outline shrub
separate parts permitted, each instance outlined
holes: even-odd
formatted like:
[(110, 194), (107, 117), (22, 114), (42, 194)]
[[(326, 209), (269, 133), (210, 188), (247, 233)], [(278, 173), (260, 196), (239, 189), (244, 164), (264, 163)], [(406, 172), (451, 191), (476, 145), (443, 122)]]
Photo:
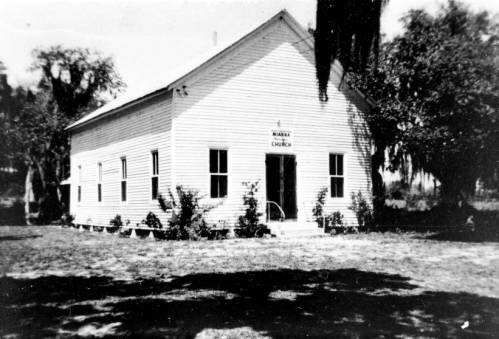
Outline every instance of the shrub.
[(343, 223), (344, 217), (342, 213), (338, 211), (335, 212), (333, 212), (329, 217), (331, 221), (331, 225), (334, 227), (339, 227), (343, 226)]
[(132, 232), (132, 228), (129, 228), (129, 226), (131, 223), (132, 222), (128, 219), (125, 219), (127, 220), (123, 223), (125, 227), (119, 229), (120, 234), (126, 236), (131, 236)]
[(156, 229), (152, 231), (155, 238), (161, 240), (166, 240), (167, 238), (167, 232), (164, 230), (162, 230)]
[(374, 220), (373, 211), (371, 207), (360, 191), (356, 193), (352, 193), (351, 198), (352, 202), (350, 208), (355, 213), (358, 223), (359, 228), (370, 228), (374, 226)]
[(317, 198), (315, 206), (312, 211), (316, 221), (319, 227), (325, 227), (323, 213), (324, 213), (323, 208), (325, 201), (327, 195), (328, 189), (327, 187), (322, 187), (324, 188), (321, 188), (317, 195)]
[(61, 217), (61, 225), (66, 227), (70, 227), (74, 226), (73, 222), (75, 218), (74, 215), (72, 215), (66, 212)]
[(114, 227), (108, 227), (107, 230), (108, 232), (113, 233), (117, 232), (123, 225), (123, 222), (120, 215), (116, 215), (113, 219), (110, 220), (110, 225)]
[(243, 195), (243, 203), (246, 207), (245, 214), (239, 217), (238, 222), (239, 229), (238, 227), (235, 231), (236, 235), (240, 237), (261, 237), (265, 235), (270, 233), (270, 231), (265, 224), (260, 224), (260, 218), (263, 214), (258, 211), (258, 201), (256, 197), (256, 193), (258, 192), (259, 181), (253, 183), (247, 182), (241, 183), (247, 188), (247, 192)]
[(149, 212), (146, 217), (142, 222), (144, 224), (151, 228), (157, 228), (161, 229), (163, 226), (160, 220), (153, 212)]
[(116, 227), (120, 227), (123, 226), (123, 222), (120, 215), (116, 215), (113, 219), (110, 220), (110, 225), (112, 225)]
[(343, 214), (339, 211), (335, 211), (326, 217), (326, 224), (325, 233), (329, 233), (334, 230), (336, 232), (340, 229), (344, 229), (345, 227)]
[[(163, 230), (163, 226), (160, 220), (153, 212), (149, 212), (146, 217), (146, 219), (142, 220), (142, 224), (146, 225), (148, 227), (154, 229), (151, 231), (156, 239), (160, 239), (162, 240), (166, 239), (167, 234), (165, 230)], [(148, 231), (144, 231), (142, 230), (146, 236), (145, 232), (149, 232)], [(136, 233), (139, 235), (140, 232)]]
[(207, 237), (209, 233), (209, 228), (204, 218), (204, 214), (214, 207), (201, 207), (199, 204), (199, 195), (197, 191), (185, 189), (180, 185), (176, 187), (177, 197), (176, 199), (170, 190), (169, 194), (170, 196), (170, 201), (166, 201), (162, 195), (157, 196), (161, 209), (166, 212), (170, 210), (172, 214), (170, 219), (168, 222), (169, 226), (166, 232), (166, 238), (173, 240), (184, 240), (188, 239), (195, 240), (203, 237)]
[[(149, 235), (152, 231), (141, 229), (135, 229), (135, 233), (137, 236), (138, 237), (145, 237)], [(142, 220), (140, 224), (138, 223), (135, 225), (138, 227), (142, 227), (147, 226), (145, 218), (144, 220)]]

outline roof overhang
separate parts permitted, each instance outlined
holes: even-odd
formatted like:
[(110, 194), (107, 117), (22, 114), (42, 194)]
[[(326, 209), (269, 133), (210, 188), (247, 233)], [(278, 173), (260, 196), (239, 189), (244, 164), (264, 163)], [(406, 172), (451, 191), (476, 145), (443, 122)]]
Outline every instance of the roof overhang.
[[(255, 36), (278, 20), (284, 20), (288, 25), (310, 48), (314, 48), (313, 38), (308, 31), (303, 28), (284, 8), (271, 18), (236, 41), (214, 51), (206, 58), (200, 62), (197, 62), (193, 67), (189, 67), (186, 71), (182, 71), (178, 76), (173, 77), (170, 81), (166, 81), (167, 85), (139, 95), (132, 97), (128, 100), (122, 100), (116, 99), (92, 112), (66, 127), (66, 130), (73, 130), (90, 124), (103, 118), (108, 117), (163, 94), (180, 86), (217, 62), (235, 50), (240, 46)], [(356, 94), (372, 108), (376, 106), (374, 102), (357, 90), (353, 89)], [(333, 68), (342, 73), (343, 69), (340, 64), (336, 62)]]

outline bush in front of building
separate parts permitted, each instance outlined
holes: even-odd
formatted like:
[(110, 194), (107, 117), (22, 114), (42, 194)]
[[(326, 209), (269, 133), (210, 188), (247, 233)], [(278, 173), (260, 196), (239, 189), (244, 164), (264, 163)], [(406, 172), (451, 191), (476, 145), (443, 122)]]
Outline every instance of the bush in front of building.
[(351, 197), (351, 206), (349, 207), (355, 214), (357, 219), (359, 230), (368, 230), (375, 226), (374, 214), (372, 208), (368, 202), (363, 195), (359, 190), (357, 193), (352, 192)]
[(74, 223), (75, 216), (65, 212), (61, 217), (60, 222), (62, 227), (74, 227)]
[(115, 233), (123, 226), (123, 222), (120, 215), (117, 214), (114, 218), (110, 220), (110, 225), (113, 227), (108, 227), (107, 230), (110, 233)]
[(264, 214), (258, 211), (258, 201), (256, 197), (256, 193), (258, 192), (259, 181), (251, 183), (252, 182), (243, 182), (243, 184), (247, 190), (243, 197), (243, 203), (246, 207), (245, 214), (239, 217), (238, 222), (238, 228), (235, 229), (235, 234), (239, 237), (262, 237), (267, 234), (270, 234), (270, 229), (264, 224), (260, 223), (260, 217)]
[(319, 191), (317, 195), (315, 207), (313, 208), (312, 212), (318, 225), (318, 227), (323, 228), (321, 227), (326, 227), (327, 223), (326, 217), (325, 219), (324, 216), (324, 207), (328, 189), (327, 187), (322, 187)]
[(339, 211), (335, 211), (326, 217), (326, 221), (325, 232), (335, 234), (346, 231), (345, 230), (346, 226), (344, 222), (344, 218), (343, 214)]
[(166, 230), (166, 238), (170, 240), (196, 240), (202, 238), (208, 237), (209, 233), (209, 227), (203, 216), (213, 207), (205, 207), (200, 206), (199, 201), (200, 197), (198, 191), (188, 189), (184, 189), (181, 185), (176, 186), (177, 199), (171, 191), (169, 193), (170, 201), (168, 201), (161, 195), (157, 196), (161, 209), (165, 212), (171, 211), (171, 217), (168, 223), (168, 227)]
[(163, 226), (159, 218), (154, 213), (150, 211), (142, 222), (142, 223), (146, 225), (147, 227), (160, 229), (164, 227)]
[(155, 238), (163, 240), (166, 239), (166, 233), (163, 229), (163, 225), (160, 220), (156, 215), (156, 214), (150, 211), (144, 220), (142, 220), (142, 224), (146, 225), (148, 227), (153, 229), (152, 231)]

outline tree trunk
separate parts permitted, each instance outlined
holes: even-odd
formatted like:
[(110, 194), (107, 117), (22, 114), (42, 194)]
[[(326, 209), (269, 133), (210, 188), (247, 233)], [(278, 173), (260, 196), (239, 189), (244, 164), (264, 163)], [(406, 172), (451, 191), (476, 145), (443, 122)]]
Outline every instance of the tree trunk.
[(25, 183), (25, 194), (24, 198), (25, 208), (25, 215), (26, 223), (27, 225), (31, 225), (31, 207), (35, 202), (36, 204), (36, 198), (35, 198), (33, 181), (35, 176), (33, 166), (29, 165), (27, 169), (27, 171)]
[(372, 185), (373, 195), (375, 198), (384, 200), (385, 193), (383, 180), (382, 176), (379, 171), (383, 168), (384, 162), (384, 148), (378, 146), (375, 151), (371, 158), (372, 181)]
[(381, 222), (382, 216), (382, 211), (385, 204), (385, 190), (382, 176), (380, 172), (384, 165), (384, 148), (379, 145), (377, 145), (374, 153), (371, 158), (372, 183), (373, 197), (373, 208), (375, 223)]
[(54, 181), (47, 182), (46, 180), (52, 176), (44, 172), (43, 165), (37, 162), (28, 165), (25, 183), (25, 212), (26, 224), (31, 225), (34, 218), (37, 223), (42, 223), (47, 224), (61, 216), (61, 209), (59, 189), (58, 183)]

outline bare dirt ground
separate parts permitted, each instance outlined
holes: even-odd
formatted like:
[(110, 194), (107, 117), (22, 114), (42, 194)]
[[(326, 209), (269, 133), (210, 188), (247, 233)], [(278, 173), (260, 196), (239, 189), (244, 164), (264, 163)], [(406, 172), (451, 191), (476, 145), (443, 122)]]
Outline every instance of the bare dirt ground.
[(339, 337), (380, 336), (441, 337), (497, 337), (499, 333), (499, 243), (431, 240), (427, 234), (376, 233), (316, 238), (280, 239), (236, 239), (217, 241), (180, 242), (122, 238), (114, 235), (48, 226), (44, 227), (0, 227), (0, 336), (122, 336), (222, 338), (241, 337), (251, 338), (292, 336)]

